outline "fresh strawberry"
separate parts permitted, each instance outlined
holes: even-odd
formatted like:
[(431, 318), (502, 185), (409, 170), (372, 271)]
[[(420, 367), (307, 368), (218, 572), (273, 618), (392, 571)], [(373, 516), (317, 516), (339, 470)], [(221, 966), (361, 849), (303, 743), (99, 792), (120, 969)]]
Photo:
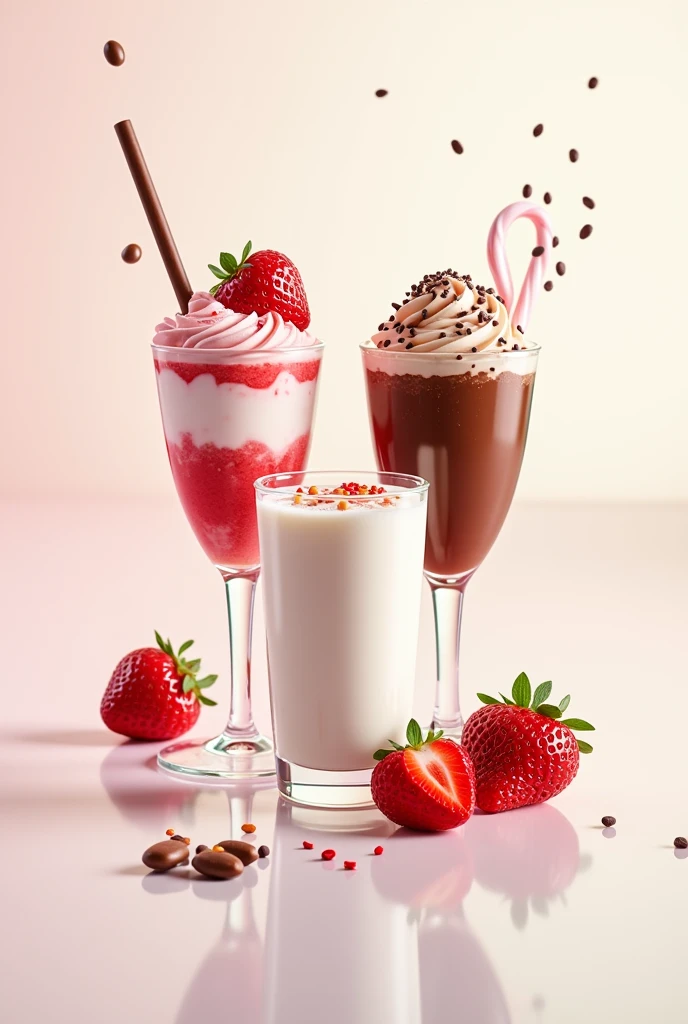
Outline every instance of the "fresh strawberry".
[(373, 756), (378, 763), (372, 773), (371, 786), (373, 800), (384, 815), (397, 824), (422, 831), (438, 831), (454, 828), (466, 822), (472, 813), (475, 805), (475, 777), (472, 764), (464, 749), (449, 739), (441, 739), (442, 731), (436, 733), (431, 730), (424, 742), (420, 726), (412, 719), (407, 730), (407, 746), (403, 747), (391, 740), (392, 750), (380, 749)]
[(161, 740), (176, 738), (189, 730), (198, 719), (201, 704), (214, 706), (215, 702), (200, 692), (215, 683), (217, 675), (210, 675), (197, 680), (200, 659), (188, 661), (181, 656), (193, 644), (192, 640), (186, 641), (175, 655), (170, 640), (164, 641), (156, 630), (155, 636), (159, 647), (138, 649), (125, 656), (117, 665), (109, 682), (101, 703), (101, 716), (106, 726), (112, 731), (134, 739)]
[(478, 693), (479, 699), (487, 705), (470, 715), (463, 732), (462, 741), (473, 761), (477, 783), (477, 806), (484, 812), (497, 812), (543, 802), (563, 791), (576, 776), (579, 766), (579, 752), (590, 753), (593, 747), (575, 737), (572, 730), (594, 730), (593, 726), (579, 718), (561, 718), (570, 703), (570, 696), (564, 697), (558, 706), (546, 703), (553, 687), (550, 681), (539, 684), (531, 698), (531, 683), (524, 672), (514, 681), (511, 700), (501, 694), (502, 700)]
[(299, 330), (304, 330), (310, 325), (310, 313), (301, 275), (291, 260), (282, 254), (272, 250), (264, 250), (253, 253), (248, 261), (252, 245), (250, 240), (244, 248), (240, 262), (231, 253), (220, 253), (220, 267), (208, 265), (210, 270), (221, 281), (209, 290), (220, 303), (236, 312), (261, 315), (271, 312), (278, 313), (286, 321), (291, 321)]

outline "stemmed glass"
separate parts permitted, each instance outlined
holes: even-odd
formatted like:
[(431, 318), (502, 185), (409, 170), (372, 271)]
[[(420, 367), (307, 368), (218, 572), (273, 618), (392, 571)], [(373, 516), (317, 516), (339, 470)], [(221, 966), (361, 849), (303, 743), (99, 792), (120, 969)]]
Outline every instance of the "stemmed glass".
[(479, 351), (463, 357), (441, 351), (417, 352), (380, 349), (369, 342), (361, 346), (366, 382), (371, 428), (379, 469), (420, 475), (430, 482), (424, 572), (431, 588), (434, 612), (437, 668), (436, 698), (432, 726), (459, 741), (464, 725), (459, 702), (459, 656), (462, 609), (466, 585), (492, 547), (508, 513), (519, 476), (526, 440), (539, 348)]
[(306, 467), (323, 345), (319, 343), (305, 347), (260, 351), (152, 346), (167, 450), (177, 492), (190, 525), (201, 546), (224, 580), (229, 620), (231, 687), (229, 718), (223, 733), (209, 740), (176, 742), (160, 751), (157, 762), (162, 769), (187, 776), (223, 779), (248, 779), (275, 774), (273, 743), (256, 729), (251, 710), (251, 642), (254, 599), (260, 564), (253, 481), (266, 473), (299, 471)]

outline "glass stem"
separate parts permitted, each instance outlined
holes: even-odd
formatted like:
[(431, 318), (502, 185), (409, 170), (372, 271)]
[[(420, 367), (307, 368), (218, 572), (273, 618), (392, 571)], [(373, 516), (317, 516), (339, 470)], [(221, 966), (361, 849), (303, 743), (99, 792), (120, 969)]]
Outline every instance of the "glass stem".
[(249, 739), (258, 735), (252, 716), (251, 701), (251, 648), (253, 613), (256, 585), (259, 573), (258, 569), (246, 574), (222, 574), (225, 585), (228, 611), (231, 673), (231, 689), (229, 718), (223, 736), (229, 740)]
[(460, 636), (464, 591), (467, 580), (459, 584), (443, 585), (433, 580), (429, 580), (432, 594), (435, 628), (437, 673), (436, 695), (432, 729), (441, 729), (453, 739), (460, 741), (464, 723), (460, 710), (459, 697), (459, 658)]

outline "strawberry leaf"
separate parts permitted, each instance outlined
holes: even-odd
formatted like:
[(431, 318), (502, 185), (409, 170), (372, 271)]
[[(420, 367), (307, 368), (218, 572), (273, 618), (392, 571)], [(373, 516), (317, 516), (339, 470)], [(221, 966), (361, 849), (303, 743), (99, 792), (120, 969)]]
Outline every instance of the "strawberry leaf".
[(405, 749), (403, 746), (395, 742), (394, 740), (388, 739), (388, 743), (389, 742), (391, 747), (395, 750), (401, 750)]
[(209, 675), (199, 680), (195, 684), (197, 688), (202, 689), (207, 688), (213, 685), (217, 681), (218, 676), (214, 674), (213, 675)]
[(214, 701), (202, 694), (198, 693), (197, 692), (196, 696), (199, 702), (207, 706), (217, 706), (217, 702)]
[(233, 275), (237, 269), (237, 262), (235, 257), (231, 254), (223, 252), (220, 255), (220, 264), (227, 274)]
[(570, 695), (566, 695), (559, 703), (559, 707), (563, 714), (566, 710), (570, 703), (571, 697)]
[(512, 697), (515, 704), (521, 707), (529, 707), (531, 699), (531, 685), (528, 676), (522, 671), (514, 682), (512, 689)]
[(503, 694), (500, 691), (500, 696), (505, 704), (510, 706), (514, 706), (515, 702), (512, 700), (508, 698)]
[(595, 727), (586, 721), (578, 718), (570, 718), (562, 720), (561, 724), (568, 726), (571, 730), (590, 731), (594, 731)]
[(165, 644), (159, 632), (155, 629), (155, 635), (156, 641), (158, 645), (161, 650), (165, 651)]
[(440, 738), (444, 735), (444, 730), (440, 730), (434, 734), (434, 740), (436, 740)]
[(542, 683), (537, 686), (534, 693), (531, 708), (536, 709), (541, 704), (547, 701), (551, 693), (552, 687), (552, 681), (548, 681)]
[(221, 269), (213, 265), (208, 264), (208, 269), (219, 279), (224, 282), (227, 278), (227, 274)]
[(593, 747), (588, 743), (582, 740), (577, 738), (576, 740), (580, 753), (587, 754), (593, 752)]
[(537, 709), (537, 713), (545, 716), (551, 719), (556, 720), (560, 719), (562, 714), (561, 710), (556, 706), (547, 703), (539, 705)]
[(376, 761), (380, 761), (393, 752), (394, 751), (381, 748), (376, 751), (373, 755), (373, 759)]
[(220, 283), (217, 283), (210, 288), (209, 291), (212, 296), (215, 296), (221, 285)]
[(420, 746), (423, 741), (422, 732), (418, 723), (415, 719), (411, 719), (408, 725), (406, 735), (407, 741), (410, 746)]
[(188, 649), (193, 645), (194, 641), (192, 640), (188, 640), (180, 646), (178, 654), (178, 658), (180, 656)]
[(248, 241), (245, 246), (243, 250), (241, 259), (241, 263), (244, 264), (251, 251), (252, 247), (252, 242)]
[(481, 693), (477, 693), (477, 696), (481, 702), (488, 705), (493, 704), (500, 704), (499, 700), (491, 696)]
[(193, 690), (194, 690), (197, 684), (193, 676), (191, 675), (185, 675), (183, 682), (183, 693), (188, 693)]

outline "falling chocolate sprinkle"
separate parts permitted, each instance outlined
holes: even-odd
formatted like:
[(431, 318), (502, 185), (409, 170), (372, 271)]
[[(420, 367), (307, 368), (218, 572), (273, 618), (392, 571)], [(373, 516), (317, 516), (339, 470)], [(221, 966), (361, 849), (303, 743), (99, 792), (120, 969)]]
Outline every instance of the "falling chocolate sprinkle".
[(557, 247), (559, 244), (559, 239), (557, 236), (553, 236), (552, 243), (552, 247)]
[(551, 291), (553, 288), (553, 283), (550, 279), (544, 283), (544, 289), (547, 291)]
[(543, 255), (544, 251), (544, 246), (540, 245), (534, 247), (532, 251), (532, 257), (539, 257)]
[(543, 133), (544, 127), (542, 123), (540, 123), (535, 126), (533, 130), (533, 136), (538, 137)]
[(532, 187), (528, 184), (523, 186), (522, 194), (524, 198), (530, 198), (532, 194)]
[(595, 203), (593, 199), (589, 197), (584, 196), (582, 200), (583, 204), (589, 209), (595, 209)]
[(560, 261), (556, 265), (556, 271), (559, 276), (563, 276), (565, 274), (566, 268), (564, 263)]
[(575, 149), (569, 149), (569, 158), (572, 163), (577, 162), (579, 158), (579, 152)]
[(588, 88), (591, 89), (595, 89), (597, 86), (599, 81), (598, 78), (593, 76), (589, 79), (588, 84)]
[(121, 253), (121, 257), (124, 262), (129, 264), (133, 264), (137, 262), (141, 259), (142, 251), (139, 245), (132, 243), (124, 248)]
[(385, 89), (381, 88), (376, 90), (375, 95), (376, 97), (380, 98), (384, 97), (389, 94), (387, 89)]
[(105, 58), (110, 65), (115, 66), (121, 66), (125, 60), (125, 51), (121, 44), (115, 40), (108, 40), (105, 44), (103, 50)]
[(451, 145), (452, 148), (455, 153), (460, 154), (464, 153), (464, 148), (462, 144), (457, 140), (452, 140)]
[(546, 192), (543, 197), (545, 204), (551, 204), (552, 200), (552, 196), (550, 192)]
[(586, 239), (592, 234), (593, 228), (591, 224), (585, 224), (581, 229), (578, 236), (582, 239)]

